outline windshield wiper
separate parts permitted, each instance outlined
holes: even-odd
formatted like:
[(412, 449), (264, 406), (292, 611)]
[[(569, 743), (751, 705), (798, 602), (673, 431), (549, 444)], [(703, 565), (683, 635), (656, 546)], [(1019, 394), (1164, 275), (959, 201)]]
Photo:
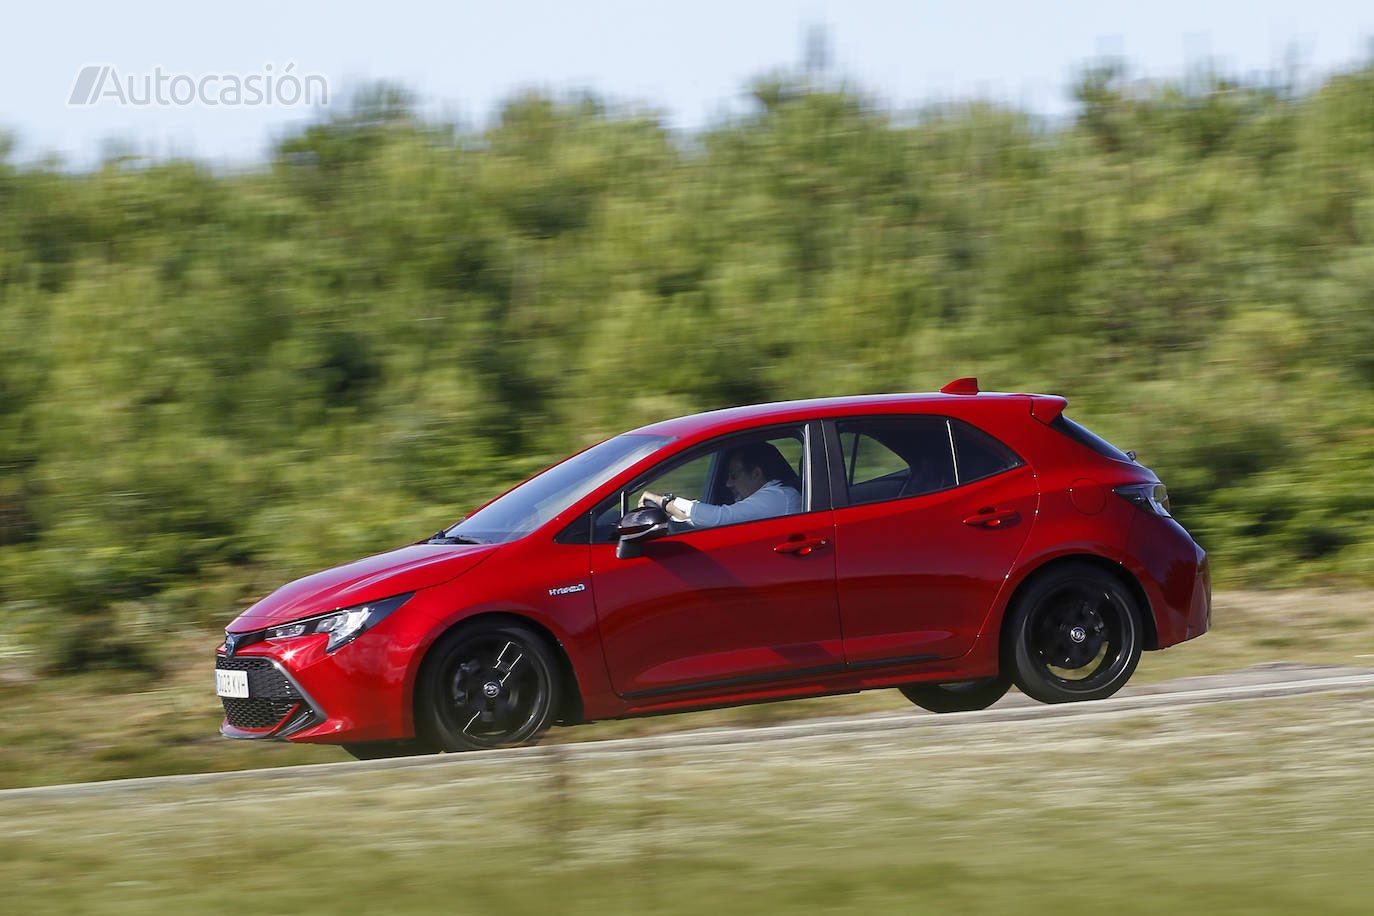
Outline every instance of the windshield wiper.
[(446, 534), (444, 530), (440, 530), (423, 543), (430, 545), (478, 545), (486, 542), (475, 538)]

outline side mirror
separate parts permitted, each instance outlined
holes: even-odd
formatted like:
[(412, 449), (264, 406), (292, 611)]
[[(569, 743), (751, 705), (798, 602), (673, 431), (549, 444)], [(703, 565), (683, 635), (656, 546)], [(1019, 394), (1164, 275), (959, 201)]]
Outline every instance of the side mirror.
[(669, 517), (661, 507), (649, 506), (636, 509), (626, 514), (619, 522), (617, 528), (618, 541), (616, 554), (619, 559), (629, 559), (643, 555), (643, 543), (663, 536), (669, 533)]

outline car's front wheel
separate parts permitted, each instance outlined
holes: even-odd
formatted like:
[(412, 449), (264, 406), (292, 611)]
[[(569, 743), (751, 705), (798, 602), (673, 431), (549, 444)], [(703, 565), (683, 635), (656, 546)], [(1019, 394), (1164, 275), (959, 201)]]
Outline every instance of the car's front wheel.
[(558, 661), (543, 639), (526, 627), (513, 623), (479, 623), (461, 626), (444, 637), (433, 649), (417, 682), (416, 728), (422, 740), (440, 750), (453, 751), (485, 749), (532, 742), (553, 722), (561, 697)]
[(1011, 680), (1000, 676), (973, 681), (952, 683), (920, 683), (905, 685), (898, 688), (903, 695), (914, 704), (931, 712), (940, 713), (984, 710), (1002, 698), (1010, 688)]
[(1006, 635), (1006, 666), (1011, 668), (1017, 687), (1034, 699), (1048, 703), (1101, 699), (1116, 693), (1129, 679), (1140, 660), (1142, 647), (1141, 626), (1137, 602), (1119, 579), (1090, 564), (1075, 563), (1061, 566), (1033, 582), (1014, 607)]

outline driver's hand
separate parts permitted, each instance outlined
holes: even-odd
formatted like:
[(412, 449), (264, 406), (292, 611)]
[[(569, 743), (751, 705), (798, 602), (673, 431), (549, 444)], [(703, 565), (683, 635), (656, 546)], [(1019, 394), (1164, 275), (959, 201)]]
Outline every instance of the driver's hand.
[(650, 506), (657, 507), (661, 505), (663, 497), (650, 491), (646, 490), (639, 501), (639, 507), (648, 507)]

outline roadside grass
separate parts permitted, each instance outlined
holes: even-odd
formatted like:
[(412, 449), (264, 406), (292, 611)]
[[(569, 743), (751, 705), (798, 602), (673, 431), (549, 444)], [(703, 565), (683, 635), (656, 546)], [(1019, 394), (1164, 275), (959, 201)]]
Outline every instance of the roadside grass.
[[(129, 672), (94, 672), (73, 677), (39, 678), (7, 659), (0, 675), (0, 788), (183, 773), (226, 771), (348, 759), (339, 747), (227, 741), (216, 734), (222, 711), (213, 693), (211, 654), (219, 633), (207, 632), (182, 636), (167, 654), (168, 668), (161, 677)], [(1338, 592), (1283, 590), (1218, 593), (1211, 633), (1163, 652), (1146, 653), (1132, 683), (1145, 684), (1186, 676), (1219, 673), (1270, 662), (1374, 666), (1374, 591)], [(544, 740), (550, 745), (727, 725), (761, 725), (812, 717), (912, 709), (894, 689), (852, 695), (775, 703), (657, 717), (604, 722), (552, 730)]]
[(180, 912), (329, 913), (966, 913), (1365, 913), (1374, 894), (1374, 805), (1374, 690), (1360, 692), (1016, 722), (925, 726), (841, 740), (827, 737), (609, 755), (576, 754), (555, 746), (509, 755), (451, 755), (420, 767), (361, 766), (337, 772), (245, 776), (212, 785), (115, 788), (82, 797), (0, 796), (0, 877), (9, 911), (31, 914)]

